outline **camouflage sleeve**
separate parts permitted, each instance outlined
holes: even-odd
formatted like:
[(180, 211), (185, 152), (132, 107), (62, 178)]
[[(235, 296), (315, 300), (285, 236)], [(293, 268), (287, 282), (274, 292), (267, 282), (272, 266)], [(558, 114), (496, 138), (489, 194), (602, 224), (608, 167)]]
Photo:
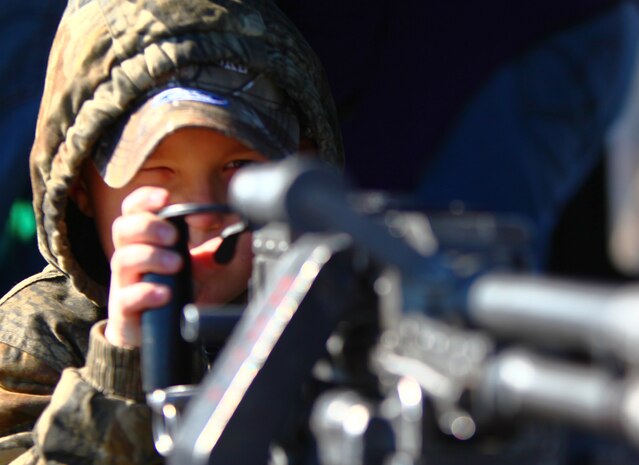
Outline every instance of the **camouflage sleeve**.
[(151, 414), (143, 399), (140, 377), (139, 351), (118, 348), (108, 344), (103, 335), (104, 327), (103, 321), (92, 328), (86, 366), (80, 369), (70, 368), (65, 370), (48, 406), (36, 424), (34, 431), (34, 446), (27, 456), (20, 458), (12, 464), (44, 463), (85, 464), (97, 465), (108, 464), (128, 465), (139, 464), (157, 464), (162, 463), (153, 446), (151, 430)]
[(0, 343), (0, 464), (5, 464), (31, 446), (31, 431), (36, 420), (49, 402), (51, 394), (60, 376), (60, 372), (52, 368), (36, 357), (5, 343)]

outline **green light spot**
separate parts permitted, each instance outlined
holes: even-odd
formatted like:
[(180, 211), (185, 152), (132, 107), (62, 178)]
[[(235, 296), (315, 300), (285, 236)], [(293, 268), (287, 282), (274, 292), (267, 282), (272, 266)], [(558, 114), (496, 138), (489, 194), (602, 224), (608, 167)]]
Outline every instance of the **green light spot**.
[(32, 206), (30, 202), (22, 199), (15, 201), (12, 205), (9, 215), (9, 219), (7, 225), (8, 231), (10, 236), (17, 239), (22, 242), (27, 242), (34, 238), (36, 234), (36, 224)]

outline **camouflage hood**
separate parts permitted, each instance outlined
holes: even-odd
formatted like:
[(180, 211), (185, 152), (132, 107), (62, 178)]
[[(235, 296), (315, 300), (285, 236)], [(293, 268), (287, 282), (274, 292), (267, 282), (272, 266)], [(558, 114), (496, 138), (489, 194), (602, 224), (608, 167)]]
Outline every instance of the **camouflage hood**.
[(317, 143), (321, 156), (331, 163), (342, 164), (342, 148), (334, 105), (321, 65), (299, 33), (273, 4), (264, 0), (70, 0), (52, 46), (31, 160), (31, 172), (40, 251), (48, 262), (68, 275), (76, 288), (100, 305), (105, 305), (108, 274), (103, 256), (100, 266), (88, 251), (99, 248), (92, 222), (73, 212), (73, 202), (69, 202), (68, 190), (78, 175), (83, 161), (92, 154), (94, 145), (102, 133), (127, 112), (137, 99), (166, 82), (169, 77), (198, 67), (223, 62), (231, 62), (268, 75), (281, 87), (298, 109), (303, 130)]

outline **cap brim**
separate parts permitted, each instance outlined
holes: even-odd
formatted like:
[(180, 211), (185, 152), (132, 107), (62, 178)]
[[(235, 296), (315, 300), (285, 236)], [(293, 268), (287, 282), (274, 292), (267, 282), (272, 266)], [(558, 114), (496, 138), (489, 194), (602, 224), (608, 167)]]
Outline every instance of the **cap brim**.
[(115, 135), (115, 143), (110, 153), (103, 157), (94, 159), (97, 167), (107, 185), (114, 188), (122, 187), (130, 182), (144, 162), (165, 137), (181, 128), (196, 127), (208, 128), (237, 139), (249, 147), (272, 159), (278, 159), (295, 152), (299, 145), (299, 128), (290, 128), (298, 122), (292, 122), (285, 118), (279, 121), (264, 114), (248, 104), (232, 97), (224, 96), (224, 105), (216, 105), (190, 100), (179, 100), (157, 106), (153, 104), (153, 99), (149, 100), (130, 116), (119, 135)]

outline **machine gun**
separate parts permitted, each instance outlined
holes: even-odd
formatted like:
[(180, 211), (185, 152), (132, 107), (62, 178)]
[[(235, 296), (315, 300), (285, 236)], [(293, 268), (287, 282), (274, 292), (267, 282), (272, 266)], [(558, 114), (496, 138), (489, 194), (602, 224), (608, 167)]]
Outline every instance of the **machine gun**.
[(325, 168), (293, 159), (276, 164), (245, 168), (235, 177), (231, 187), (231, 208), (244, 216), (253, 227), (265, 225), (254, 233), (255, 264), (249, 305), (242, 312), (186, 306), (184, 332), (188, 339), (217, 345), (224, 337), (219, 328), (234, 328), (209, 372), (198, 386), (176, 386), (154, 391), (149, 398), (157, 413), (156, 443), (171, 464), (402, 464), (435, 463), (429, 453), (432, 424), (444, 435), (460, 442), (487, 436), (513, 438), (499, 427), (520, 423), (520, 418), (544, 418), (618, 436), (638, 445), (639, 397), (635, 375), (639, 329), (635, 308), (639, 300), (638, 290), (589, 285), (533, 276), (527, 272), (527, 228), (515, 219), (486, 215), (431, 215), (402, 211), (380, 197), (350, 200), (338, 176)]

